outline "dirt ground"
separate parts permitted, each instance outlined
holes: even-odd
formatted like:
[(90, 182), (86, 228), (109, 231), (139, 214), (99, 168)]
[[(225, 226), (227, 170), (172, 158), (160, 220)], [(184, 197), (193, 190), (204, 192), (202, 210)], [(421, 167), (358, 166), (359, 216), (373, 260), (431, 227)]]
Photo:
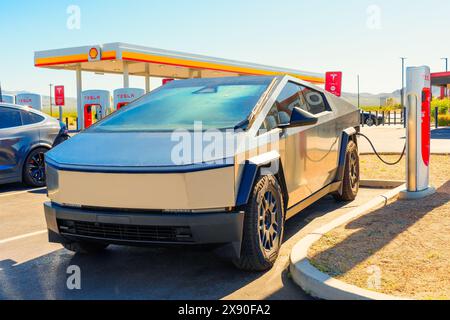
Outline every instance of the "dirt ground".
[[(387, 207), (371, 212), (348, 223), (334, 230), (325, 236), (310, 249), (309, 257), (314, 265), (321, 270), (343, 281), (363, 288), (397, 296), (418, 299), (450, 299), (450, 156), (432, 156), (431, 169), (431, 184), (437, 188), (437, 193), (425, 200), (409, 201), (393, 201)], [(405, 173), (404, 159), (398, 166), (390, 167), (383, 165), (373, 156), (361, 156), (362, 179), (386, 179), (397, 180), (404, 179)], [(399, 156), (384, 156), (391, 162)]]

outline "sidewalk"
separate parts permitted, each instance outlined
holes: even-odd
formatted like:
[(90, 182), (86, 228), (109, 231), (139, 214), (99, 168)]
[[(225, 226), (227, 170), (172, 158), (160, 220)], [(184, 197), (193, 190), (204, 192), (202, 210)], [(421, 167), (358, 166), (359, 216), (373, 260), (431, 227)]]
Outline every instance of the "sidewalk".
[[(361, 132), (369, 137), (372, 141), (376, 149), (381, 153), (401, 153), (405, 144), (406, 136), (406, 130), (401, 126), (382, 126), (378, 127), (362, 127)], [(450, 154), (450, 128), (446, 127), (432, 130), (431, 139), (431, 154)], [(368, 142), (364, 138), (359, 138), (359, 149), (362, 154), (373, 153), (373, 151)]]

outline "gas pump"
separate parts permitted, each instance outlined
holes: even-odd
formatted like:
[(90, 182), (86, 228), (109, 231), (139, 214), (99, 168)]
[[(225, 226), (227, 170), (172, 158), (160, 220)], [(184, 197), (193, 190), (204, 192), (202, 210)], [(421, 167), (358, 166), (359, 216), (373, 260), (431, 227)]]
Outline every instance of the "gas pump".
[(118, 89), (114, 91), (114, 106), (115, 110), (119, 110), (133, 101), (141, 97), (145, 94), (145, 90), (136, 88), (124, 88), (122, 89)]
[(406, 90), (407, 104), (407, 190), (401, 193), (401, 199), (419, 199), (430, 195), (434, 193), (435, 189), (429, 186), (430, 145), (431, 141), (431, 125), (430, 121), (431, 105), (431, 75), (429, 66), (421, 67), (409, 67), (407, 70), (407, 86)]
[(84, 127), (85, 129), (91, 126), (95, 122), (100, 120), (105, 117), (108, 113), (110, 109), (110, 102), (111, 100), (109, 91), (101, 90), (90, 90), (82, 92), (83, 109), (84, 117)]
[(29, 93), (25, 93), (23, 94), (18, 94), (16, 97), (16, 104), (24, 106), (27, 106), (33, 109), (40, 111), (42, 110), (42, 99), (40, 95), (36, 94)]

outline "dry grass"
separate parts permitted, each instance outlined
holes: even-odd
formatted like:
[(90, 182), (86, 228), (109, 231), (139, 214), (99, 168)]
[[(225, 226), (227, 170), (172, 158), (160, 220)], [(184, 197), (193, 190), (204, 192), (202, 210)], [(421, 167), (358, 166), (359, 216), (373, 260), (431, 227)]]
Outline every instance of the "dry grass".
[[(450, 156), (432, 156), (431, 175), (431, 183), (438, 188), (438, 193), (424, 200), (412, 201), (394, 201), (386, 207), (369, 213), (334, 230), (325, 236), (310, 249), (309, 256), (313, 264), (321, 270), (343, 281), (360, 287), (398, 296), (420, 299), (450, 299)], [(382, 165), (372, 156), (362, 156), (363, 179), (403, 179), (405, 174), (404, 162), (393, 168)], [(379, 270), (381, 278), (380, 287), (373, 288), (373, 270)], [(386, 157), (392, 161), (396, 156)]]

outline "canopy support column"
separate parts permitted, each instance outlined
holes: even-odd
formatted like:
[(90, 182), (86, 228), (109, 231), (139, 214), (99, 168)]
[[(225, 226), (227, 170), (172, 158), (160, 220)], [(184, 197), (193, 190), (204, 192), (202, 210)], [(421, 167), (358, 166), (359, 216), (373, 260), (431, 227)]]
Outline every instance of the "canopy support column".
[(127, 62), (125, 60), (123, 63), (123, 87), (125, 88), (129, 88), (129, 66)]
[(83, 130), (84, 128), (84, 112), (82, 103), (82, 72), (81, 65), (78, 65), (76, 69), (76, 81), (77, 101), (77, 109), (78, 121), (77, 126), (78, 130)]
[(150, 68), (149, 64), (146, 64), (145, 70), (146, 68), (145, 83), (145, 89), (146, 93), (149, 93), (151, 88), (150, 87)]

